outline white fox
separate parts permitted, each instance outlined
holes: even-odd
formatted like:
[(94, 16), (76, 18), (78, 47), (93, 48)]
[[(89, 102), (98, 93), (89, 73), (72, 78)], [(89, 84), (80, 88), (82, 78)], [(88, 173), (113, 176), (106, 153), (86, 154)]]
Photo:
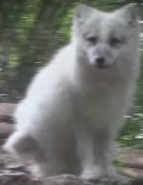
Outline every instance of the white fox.
[(39, 168), (44, 176), (48, 176), (66, 173), (77, 175), (88, 180), (116, 177), (112, 163), (110, 150), (114, 139), (123, 122), (123, 118), (131, 102), (139, 70), (139, 53), (138, 49), (139, 41), (139, 30), (138, 16), (135, 5), (131, 4), (112, 12), (105, 12), (83, 5), (79, 5), (76, 9), (72, 29), (72, 35), (70, 43), (59, 51), (48, 65), (39, 72), (33, 79), (28, 89), (25, 97), (19, 104), (15, 113), (16, 125), (16, 130), (8, 140), (4, 146), (5, 149), (26, 160), (32, 160)]

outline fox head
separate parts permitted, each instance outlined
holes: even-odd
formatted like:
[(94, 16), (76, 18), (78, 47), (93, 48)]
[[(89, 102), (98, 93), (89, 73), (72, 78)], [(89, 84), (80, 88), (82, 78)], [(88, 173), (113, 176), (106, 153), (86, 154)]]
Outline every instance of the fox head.
[(132, 57), (131, 54), (137, 47), (139, 36), (139, 27), (138, 12), (136, 7), (133, 3), (112, 12), (104, 12), (88, 6), (84, 5), (79, 5), (76, 9), (73, 24), (73, 40), (75, 39), (78, 48), (78, 52), (82, 57), (87, 58), (88, 63), (95, 66), (99, 68), (104, 68), (109, 67), (113, 65), (120, 59), (124, 56)]

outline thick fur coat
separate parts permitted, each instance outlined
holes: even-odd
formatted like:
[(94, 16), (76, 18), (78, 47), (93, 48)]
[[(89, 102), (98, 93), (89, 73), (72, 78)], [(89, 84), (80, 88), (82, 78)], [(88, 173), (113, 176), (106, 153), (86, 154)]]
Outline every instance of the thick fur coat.
[(131, 4), (113, 12), (103, 12), (93, 8), (83, 5), (78, 6), (75, 12), (72, 29), (72, 37), (70, 43), (65, 47), (58, 51), (49, 64), (36, 74), (28, 88), (25, 97), (19, 104), (15, 113), (16, 125), (16, 130), (8, 140), (5, 145), (5, 149), (26, 160), (32, 160), (38, 167), (42, 173), (46, 176), (54, 175), (64, 173), (76, 174), (85, 179), (94, 179), (115, 176), (115, 171), (112, 165), (111, 154), (110, 152), (112, 143), (117, 133), (123, 122), (123, 117), (131, 104), (139, 69), (139, 53), (138, 48), (139, 30), (138, 17), (135, 6)]

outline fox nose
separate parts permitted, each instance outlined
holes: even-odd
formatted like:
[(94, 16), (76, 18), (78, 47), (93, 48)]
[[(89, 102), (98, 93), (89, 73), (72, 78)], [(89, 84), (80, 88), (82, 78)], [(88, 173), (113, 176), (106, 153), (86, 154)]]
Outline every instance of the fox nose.
[(105, 62), (105, 58), (103, 57), (97, 57), (96, 60), (97, 65), (103, 65)]

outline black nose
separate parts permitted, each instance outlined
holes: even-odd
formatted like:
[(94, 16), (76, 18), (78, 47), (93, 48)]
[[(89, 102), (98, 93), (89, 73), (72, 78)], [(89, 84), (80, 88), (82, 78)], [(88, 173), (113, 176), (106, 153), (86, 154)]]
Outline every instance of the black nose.
[(104, 64), (105, 62), (105, 61), (104, 57), (100, 57), (96, 58), (96, 63), (100, 65)]

